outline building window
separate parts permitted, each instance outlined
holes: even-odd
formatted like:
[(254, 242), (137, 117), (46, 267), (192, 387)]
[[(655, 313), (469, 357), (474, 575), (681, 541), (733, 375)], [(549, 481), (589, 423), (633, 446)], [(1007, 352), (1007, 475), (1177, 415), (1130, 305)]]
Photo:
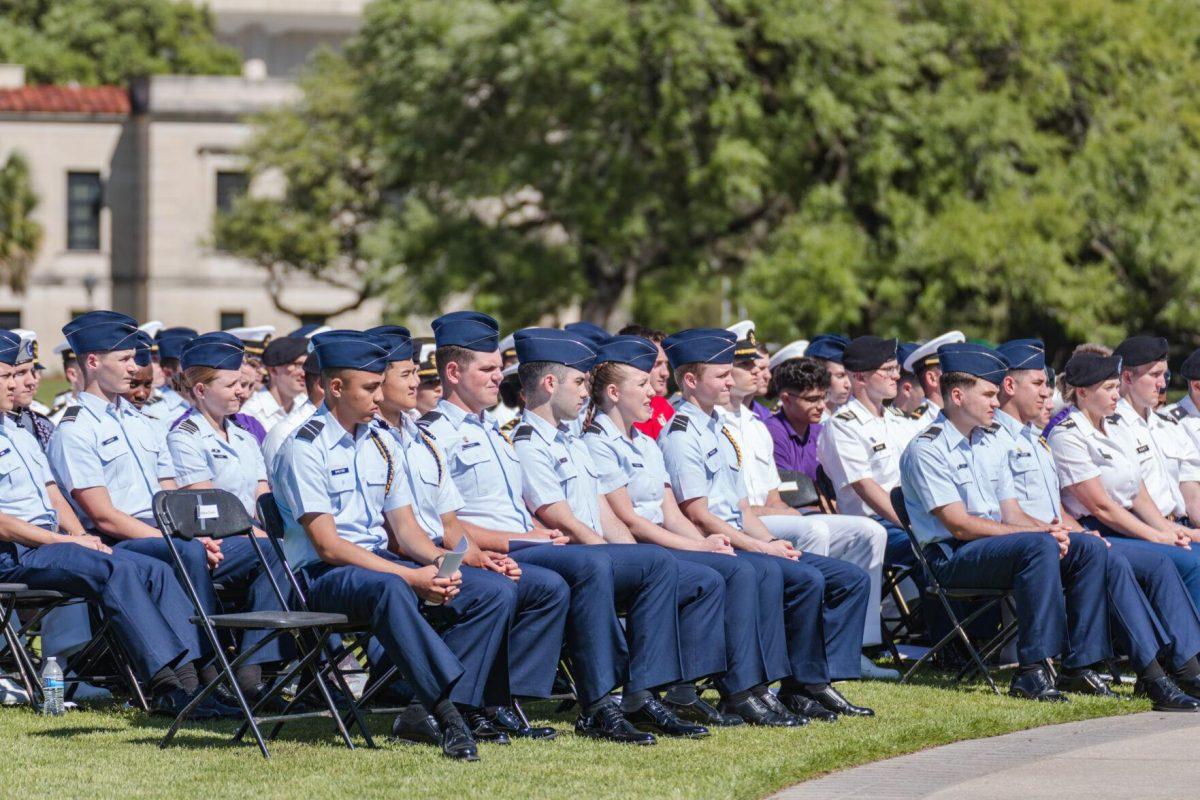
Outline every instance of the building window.
[(93, 172), (68, 172), (67, 200), (67, 250), (100, 250), (100, 215), (102, 203), (102, 187), (100, 174)]
[(245, 327), (245, 312), (221, 311), (219, 317), (219, 330), (225, 331), (234, 328)]
[(0, 310), (0, 328), (11, 330), (17, 328), (21, 328), (21, 312), (18, 310)]
[(219, 212), (224, 213), (231, 211), (234, 201), (246, 192), (248, 185), (248, 177), (246, 173), (241, 171), (218, 171), (216, 177), (216, 205)]

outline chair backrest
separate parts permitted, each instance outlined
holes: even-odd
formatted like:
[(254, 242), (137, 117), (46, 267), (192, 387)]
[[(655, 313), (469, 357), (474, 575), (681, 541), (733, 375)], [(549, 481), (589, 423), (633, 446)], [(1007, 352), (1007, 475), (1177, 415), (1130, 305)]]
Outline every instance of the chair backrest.
[(792, 508), (801, 509), (820, 505), (820, 497), (815, 484), (811, 477), (803, 472), (791, 470), (782, 470), (779, 474), (782, 484), (780, 488), (780, 498)]
[(895, 486), (890, 493), (890, 501), (900, 523), (908, 538), (916, 559), (922, 570), (931, 589), (941, 594), (942, 590), (934, 572), (925, 555), (924, 551), (911, 526), (911, 520), (905, 501), (902, 486)]
[(259, 518), (280, 563), (286, 572), (298, 610), (307, 611), (306, 593), (282, 546), (286, 531), (286, 526), (277, 502), (272, 493), (266, 493), (258, 497), (257, 504)]
[(815, 486), (819, 499), (818, 504), (824, 514), (838, 514), (838, 508), (836, 494), (836, 488), (821, 464), (817, 466)]
[(152, 507), (154, 517), (161, 531), (184, 540), (190, 540), (196, 537), (208, 537), (214, 539), (253, 533), (254, 522), (239, 499), (230, 492), (219, 489), (177, 489), (160, 491), (153, 498)]

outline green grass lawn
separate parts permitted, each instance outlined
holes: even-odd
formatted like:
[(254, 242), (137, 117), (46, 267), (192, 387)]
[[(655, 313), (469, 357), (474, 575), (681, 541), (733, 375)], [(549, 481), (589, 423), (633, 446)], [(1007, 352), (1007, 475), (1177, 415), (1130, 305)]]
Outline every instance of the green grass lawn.
[(170, 798), (322, 798), (331, 796), (380, 797), (546, 798), (758, 798), (818, 774), (962, 739), (984, 737), (1048, 724), (1148, 710), (1149, 702), (1128, 698), (1129, 685), (1121, 686), (1122, 700), (1075, 698), (1068, 704), (1043, 705), (995, 696), (977, 685), (960, 691), (932, 685), (862, 683), (842, 685), (850, 699), (875, 707), (878, 718), (816, 723), (800, 730), (726, 729), (698, 742), (662, 740), (654, 747), (637, 748), (583, 740), (569, 731), (573, 714), (554, 715), (550, 704), (532, 704), (530, 714), (561, 729), (557, 741), (481, 746), (481, 762), (470, 764), (449, 763), (434, 749), (385, 742), (390, 718), (372, 718), (380, 749), (348, 751), (336, 743), (327, 721), (309, 721), (286, 728), (266, 762), (254, 747), (229, 745), (230, 724), (186, 728), (167, 751), (157, 747), (168, 721), (114, 708), (72, 712), (61, 718), (43, 718), (24, 708), (0, 709), (0, 738), (5, 744), (0, 779), (4, 797)]

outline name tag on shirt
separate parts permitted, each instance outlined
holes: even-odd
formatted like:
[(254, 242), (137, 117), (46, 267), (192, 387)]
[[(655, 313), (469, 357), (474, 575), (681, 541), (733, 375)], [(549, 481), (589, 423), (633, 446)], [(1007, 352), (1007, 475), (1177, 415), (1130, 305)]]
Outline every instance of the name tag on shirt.
[(718, 453), (718, 449), (716, 448), (711, 449), (706, 455), (706, 458), (710, 458)]
[(467, 441), (462, 444), (460, 449), (467, 449), (478, 446), (480, 442), (472, 441)]
[(113, 443), (118, 441), (119, 436), (114, 436), (101, 442), (101, 446), (107, 446)]
[(872, 452), (880, 452), (886, 449), (886, 443), (881, 442), (872, 447)]
[(348, 467), (343, 467), (331, 471), (331, 475), (336, 476), (342, 475), (348, 473), (349, 469)]
[(1138, 447), (1136, 453), (1141, 454), (1149, 451), (1150, 448), (1148, 444), (1145, 444), (1139, 447)]

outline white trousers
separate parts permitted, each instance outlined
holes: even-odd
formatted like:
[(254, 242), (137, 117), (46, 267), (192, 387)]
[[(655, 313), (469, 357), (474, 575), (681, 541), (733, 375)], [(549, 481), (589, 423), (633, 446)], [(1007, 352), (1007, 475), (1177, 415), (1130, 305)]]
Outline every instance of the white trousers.
[(879, 645), (882, 641), (880, 629), (880, 608), (883, 564), (888, 534), (880, 524), (866, 517), (846, 515), (830, 515), (814, 514), (805, 516), (785, 515), (764, 515), (759, 518), (774, 536), (790, 541), (799, 550), (847, 561), (865, 570), (870, 578), (872, 598), (864, 624), (864, 646)]

